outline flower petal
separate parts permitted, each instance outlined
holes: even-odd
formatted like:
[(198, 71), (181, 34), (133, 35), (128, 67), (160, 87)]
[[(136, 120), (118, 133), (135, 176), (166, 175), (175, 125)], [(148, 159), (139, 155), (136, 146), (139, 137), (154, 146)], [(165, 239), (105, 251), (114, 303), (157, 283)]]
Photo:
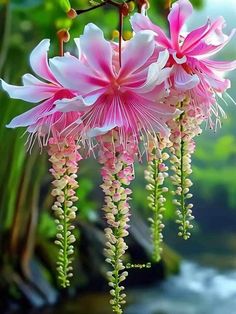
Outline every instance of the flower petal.
[[(2, 86), (3, 89), (8, 93), (11, 98), (16, 99), (20, 99), (28, 102), (35, 103), (44, 100), (53, 96), (56, 91), (58, 91), (58, 87), (52, 86), (42, 82), (38, 80), (29, 74), (28, 75), (23, 77), (24, 82), (28, 85), (22, 86), (17, 86), (8, 84), (3, 80), (1, 80)], [(36, 82), (39, 82), (39, 85), (36, 85)], [(30, 80), (32, 83), (32, 85), (30, 85)]]
[(57, 83), (54, 76), (49, 67), (48, 62), (48, 55), (47, 53), (49, 49), (50, 45), (50, 40), (48, 39), (44, 39), (37, 45), (31, 53), (30, 58), (30, 64), (34, 72), (41, 77), (51, 82), (56, 83)]
[(104, 77), (100, 77), (92, 72), (90, 68), (75, 57), (69, 55), (62, 57), (55, 57), (49, 60), (50, 65), (55, 76), (62, 86), (67, 87), (65, 88), (71, 89), (78, 92), (78, 93), (83, 95), (92, 92), (105, 86), (108, 84)]
[(74, 38), (74, 41), (76, 45), (78, 52), (78, 59), (81, 59), (81, 51), (80, 42), (80, 38)]
[(181, 47), (181, 51), (183, 54), (186, 53), (192, 49), (194, 48), (194, 46), (198, 44), (200, 40), (202, 40), (209, 32), (211, 28), (211, 21), (208, 19), (207, 23), (205, 25), (198, 28), (190, 32), (186, 37), (182, 46)]
[(88, 131), (86, 134), (88, 138), (96, 137), (102, 135), (103, 135), (110, 131), (116, 127), (116, 125), (106, 125), (102, 127), (96, 127)]
[(192, 47), (191, 47), (185, 51), (189, 56), (193, 56), (199, 58), (197, 59), (205, 58), (212, 55), (216, 53), (225, 47), (232, 38), (235, 33), (235, 29), (234, 28), (229, 36), (228, 36), (224, 34), (222, 30), (225, 24), (225, 21), (223, 17), (220, 17), (214, 21), (208, 31), (207, 34)]
[(170, 41), (161, 28), (151, 22), (151, 21), (148, 17), (143, 15), (144, 14), (136, 13), (130, 18), (130, 21), (133, 29), (136, 33), (143, 30), (151, 30), (158, 35), (155, 38), (159, 45), (160, 45), (165, 48), (171, 48), (171, 43)]
[(134, 89), (136, 93), (145, 93), (149, 92), (155, 88), (158, 85), (162, 84), (170, 75), (172, 68), (164, 68), (169, 58), (169, 54), (167, 50), (165, 50), (161, 52), (160, 51), (159, 56), (157, 62), (154, 63), (149, 66), (146, 81), (142, 86), (132, 88)]
[(159, 64), (160, 68), (164, 68), (165, 67), (167, 62), (169, 58), (169, 53), (167, 49), (164, 50), (159, 52), (157, 63)]
[(134, 72), (142, 67), (148, 60), (152, 55), (155, 49), (154, 34), (152, 31), (143, 31), (138, 33), (126, 44), (126, 45), (122, 53), (122, 66), (119, 75), (120, 77), (125, 76)]
[(209, 60), (201, 60), (202, 63), (209, 68), (214, 71), (224, 72), (227, 71), (231, 71), (235, 69), (236, 69), (236, 60), (232, 61), (219, 61), (211, 60), (207, 59)]
[(193, 10), (192, 4), (187, 0), (179, 0), (173, 4), (170, 12), (168, 16), (168, 20), (170, 25), (170, 29), (171, 39), (173, 44), (173, 48), (177, 50), (179, 49), (179, 37), (183, 26), (190, 15), (192, 14)]
[(196, 74), (192, 75), (187, 73), (183, 68), (182, 66), (175, 66), (175, 72), (174, 77), (175, 87), (178, 89), (185, 91), (191, 89), (195, 87), (199, 84), (200, 81), (198, 76)]
[(207, 76), (206, 79), (209, 85), (215, 90), (220, 93), (224, 93), (225, 91), (231, 87), (231, 81), (227, 79), (223, 79), (218, 77), (219, 78), (213, 77), (211, 77)]
[(112, 76), (113, 71), (112, 68), (112, 50), (111, 45), (104, 37), (102, 30), (92, 23), (90, 23), (85, 26), (84, 33), (80, 38), (80, 43), (81, 53), (85, 55), (88, 63), (90, 67), (94, 69), (95, 72), (100, 73), (108, 77)]
[(79, 96), (69, 99), (65, 98), (55, 101), (55, 111), (64, 112), (81, 111), (86, 105), (82, 97), (83, 96)]
[(13, 128), (29, 126), (33, 125), (47, 112), (51, 110), (53, 105), (53, 101), (52, 100), (48, 100), (37, 106), (18, 116), (13, 119), (7, 126), (9, 128)]
[(103, 93), (103, 90), (98, 93), (87, 97), (77, 96), (71, 99), (65, 98), (57, 100), (54, 104), (56, 105), (55, 109), (56, 111), (65, 112), (70, 112), (75, 111), (79, 112), (84, 111), (90, 106), (94, 104), (97, 100)]
[(225, 42), (228, 38), (228, 36), (227, 35), (223, 33), (223, 28), (224, 28), (226, 24), (225, 20), (222, 16), (218, 18), (217, 18), (212, 24), (207, 35), (206, 37), (205, 35), (204, 41), (209, 44), (216, 46)]
[(168, 68), (160, 69), (158, 64), (154, 63), (149, 67), (148, 76), (146, 81), (144, 85), (139, 88), (136, 88), (135, 91), (137, 93), (147, 93), (153, 90), (156, 86), (161, 84), (166, 80), (168, 79), (171, 73), (172, 69), (173, 68)]
[(46, 86), (44, 87), (52, 86), (47, 83), (40, 80), (31, 74), (29, 73), (27, 73), (23, 75), (22, 80), (24, 86), (33, 86), (31, 85), (38, 86)]
[(175, 51), (172, 55), (174, 59), (177, 64), (182, 64), (186, 63), (187, 59), (187, 57), (185, 56), (180, 57), (182, 58), (178, 58), (177, 54)]
[[(164, 100), (168, 95), (169, 97), (170, 90), (170, 86), (167, 80), (165, 80), (162, 84), (158, 85), (154, 85), (156, 86), (149, 91), (150, 92), (145, 91), (145, 93), (141, 93), (140, 91), (140, 95), (147, 100), (154, 102), (160, 102)], [(161, 70), (164, 71), (165, 71), (165, 69)]]

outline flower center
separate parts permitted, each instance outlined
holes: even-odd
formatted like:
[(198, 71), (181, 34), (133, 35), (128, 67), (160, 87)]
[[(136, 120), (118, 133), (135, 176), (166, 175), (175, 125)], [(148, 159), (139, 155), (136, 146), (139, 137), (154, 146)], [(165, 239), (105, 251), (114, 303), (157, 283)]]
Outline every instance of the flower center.
[(66, 98), (70, 99), (74, 97), (75, 96), (70, 90), (64, 89), (63, 88), (59, 90), (55, 93), (54, 98), (56, 100), (64, 98)]
[(176, 55), (177, 58), (180, 59), (184, 56), (183, 55), (181, 52), (177, 52)]
[(120, 91), (121, 85), (121, 84), (117, 78), (113, 78), (110, 83), (109, 94), (113, 94), (119, 91)]

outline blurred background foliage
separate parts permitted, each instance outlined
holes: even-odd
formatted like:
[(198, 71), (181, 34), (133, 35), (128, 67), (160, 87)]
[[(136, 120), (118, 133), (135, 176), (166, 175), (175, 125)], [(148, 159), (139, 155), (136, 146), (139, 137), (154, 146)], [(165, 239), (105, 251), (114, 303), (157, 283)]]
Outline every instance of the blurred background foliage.
[[(45, 152), (41, 152), (35, 147), (31, 154), (26, 153), (24, 130), (10, 130), (4, 127), (14, 117), (32, 106), (17, 100), (10, 100), (6, 94), (1, 91), (0, 96), (0, 154), (1, 158), (0, 171), (0, 276), (1, 302), (9, 305), (22, 303), (37, 306), (53, 303), (58, 299), (58, 289), (55, 272), (56, 249), (53, 244), (56, 231), (50, 208), (52, 201), (50, 194), (50, 176), (48, 172), (49, 166)], [(195, 258), (196, 252), (190, 248), (198, 244), (210, 234), (220, 235), (227, 232), (236, 233), (236, 200), (235, 196), (236, 186), (236, 127), (234, 121), (236, 117), (234, 104), (230, 101), (226, 110), (229, 117), (217, 133), (207, 130), (197, 140), (197, 148), (193, 165), (194, 169), (193, 180), (195, 185), (193, 189), (196, 215), (198, 224), (190, 244), (180, 244), (175, 236), (177, 229), (174, 225), (174, 209), (169, 198), (167, 202), (166, 225), (167, 242), (183, 256), (192, 252)], [(74, 20), (68, 19), (58, 0), (0, 0), (0, 76), (12, 84), (20, 84), (22, 75), (30, 71), (29, 64), (29, 54), (42, 38), (51, 38), (50, 57), (58, 54), (57, 30), (68, 27), (72, 39), (80, 36), (86, 23), (93, 22), (103, 29), (107, 38), (111, 39), (113, 30), (118, 27), (118, 13), (111, 7), (106, 7), (81, 15)], [(74, 295), (77, 289), (100, 289), (106, 286), (104, 275), (106, 271), (102, 253), (104, 240), (102, 230), (104, 224), (99, 210), (102, 205), (102, 194), (98, 187), (101, 181), (97, 161), (92, 159), (81, 162), (79, 175), (80, 187), (78, 191), (80, 212), (76, 225), (78, 226), (79, 248), (75, 259), (76, 269), (75, 278), (69, 294)], [(145, 218), (149, 215), (146, 203), (143, 175), (145, 164), (137, 166), (137, 177), (133, 185), (133, 217), (130, 240), (130, 253), (126, 261), (134, 260), (140, 262), (149, 260), (150, 246)], [(166, 247), (164, 251), (164, 262), (153, 269), (148, 281), (146, 272), (137, 277), (145, 284), (178, 270), (179, 260), (178, 254)], [(165, 27), (165, 0), (151, 0), (149, 14), (152, 20)], [(78, 9), (88, 8), (88, 0), (71, 0), (71, 7)], [(64, 48), (76, 55), (73, 39)], [(203, 9), (204, 0), (193, 0), (192, 2), (197, 9)], [(131, 272), (128, 284), (136, 284), (135, 275)], [(230, 47), (224, 55), (232, 59), (233, 51)], [(128, 18), (125, 24), (125, 31), (130, 32)], [(231, 76), (233, 86), (236, 86), (235, 77)], [(235, 88), (230, 95), (236, 99)], [(146, 244), (142, 240), (147, 238)]]

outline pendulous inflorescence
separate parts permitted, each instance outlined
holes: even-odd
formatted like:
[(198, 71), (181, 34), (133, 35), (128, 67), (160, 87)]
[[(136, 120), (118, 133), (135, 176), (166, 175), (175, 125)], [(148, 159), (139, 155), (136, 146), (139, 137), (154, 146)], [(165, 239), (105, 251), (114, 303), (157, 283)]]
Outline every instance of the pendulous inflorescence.
[(194, 138), (201, 133), (200, 124), (203, 122), (202, 117), (197, 110), (190, 109), (189, 104), (189, 98), (179, 103), (179, 108), (182, 112), (179, 117), (169, 123), (172, 131), (170, 138), (172, 145), (170, 148), (171, 156), (170, 160), (172, 173), (174, 174), (170, 177), (175, 189), (173, 192), (174, 197), (173, 202), (177, 209), (176, 213), (178, 217), (176, 221), (179, 226), (179, 231), (178, 235), (186, 240), (191, 236), (190, 230), (193, 228), (192, 221), (194, 217), (192, 213), (193, 204), (189, 202), (193, 195), (191, 194), (190, 190), (192, 183), (190, 176), (192, 172), (191, 161), (191, 157), (195, 149), (195, 145)]
[(165, 209), (165, 205), (166, 199), (163, 195), (168, 192), (168, 188), (163, 185), (167, 176), (168, 178), (168, 168), (165, 163), (169, 156), (164, 150), (168, 144), (164, 139), (160, 139), (159, 144), (159, 148), (155, 149), (152, 144), (149, 150), (149, 160), (147, 170), (145, 170), (145, 178), (148, 184), (147, 184), (146, 188), (149, 192), (147, 200), (148, 200), (148, 205), (152, 212), (152, 216), (148, 219), (151, 225), (151, 233), (153, 248), (153, 261), (156, 262), (160, 261), (161, 257), (162, 250), (163, 235), (162, 231), (165, 226), (163, 222), (163, 216)]
[(52, 209), (56, 218), (55, 221), (57, 225), (57, 239), (55, 242), (59, 247), (57, 266), (59, 275), (58, 278), (63, 288), (70, 285), (70, 279), (73, 275), (73, 269), (72, 265), (74, 250), (74, 243), (76, 239), (73, 233), (74, 227), (72, 223), (76, 217), (77, 207), (73, 204), (78, 201), (78, 197), (76, 195), (76, 191), (78, 188), (77, 178), (78, 166), (78, 162), (81, 158), (81, 157), (78, 151), (79, 147), (73, 138), (68, 138), (58, 142), (52, 139), (49, 140), (49, 148), (48, 153), (50, 157), (49, 160), (52, 165), (50, 171), (55, 180), (52, 183), (54, 188), (51, 193), (54, 198), (56, 199), (52, 207)]
[(103, 209), (107, 223), (107, 227), (105, 228), (106, 246), (105, 250), (106, 262), (112, 267), (107, 273), (109, 284), (111, 288), (110, 293), (112, 297), (110, 302), (114, 312), (118, 314), (123, 313), (122, 307), (126, 302), (123, 283), (128, 275), (128, 273), (125, 269), (123, 258), (125, 253), (128, 248), (125, 239), (129, 234), (128, 230), (129, 226), (130, 209), (129, 202), (132, 191), (128, 186), (134, 178), (134, 170), (133, 165), (136, 152), (136, 147), (128, 138), (125, 145), (120, 143), (117, 133), (113, 131), (110, 135), (105, 136), (100, 153), (99, 158), (100, 163), (103, 165), (101, 172), (103, 180), (103, 184), (101, 186), (105, 195), (105, 202)]

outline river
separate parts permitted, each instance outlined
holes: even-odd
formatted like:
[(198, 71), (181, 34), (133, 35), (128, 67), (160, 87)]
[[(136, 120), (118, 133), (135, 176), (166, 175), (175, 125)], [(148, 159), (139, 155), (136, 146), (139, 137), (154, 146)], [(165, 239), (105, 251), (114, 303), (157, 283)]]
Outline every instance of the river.
[[(163, 283), (146, 288), (137, 289), (128, 291), (128, 298), (129, 302), (124, 314), (236, 314), (236, 271), (232, 270), (221, 270), (211, 267), (202, 266), (191, 261), (184, 260), (181, 265), (181, 269), (178, 275), (170, 277)], [(44, 310), (29, 312), (26, 314), (111, 314), (111, 310), (109, 304), (109, 296), (102, 293), (91, 294), (83, 295), (74, 300), (69, 301), (61, 304), (56, 307), (48, 308)]]
[(165, 282), (162, 284), (149, 290), (150, 289), (135, 291), (134, 296), (135, 304), (131, 305), (127, 308), (126, 314), (236, 314), (236, 271), (220, 271), (213, 268), (200, 266), (199, 265), (189, 261), (183, 261), (181, 267), (181, 271), (179, 275), (171, 277)]

